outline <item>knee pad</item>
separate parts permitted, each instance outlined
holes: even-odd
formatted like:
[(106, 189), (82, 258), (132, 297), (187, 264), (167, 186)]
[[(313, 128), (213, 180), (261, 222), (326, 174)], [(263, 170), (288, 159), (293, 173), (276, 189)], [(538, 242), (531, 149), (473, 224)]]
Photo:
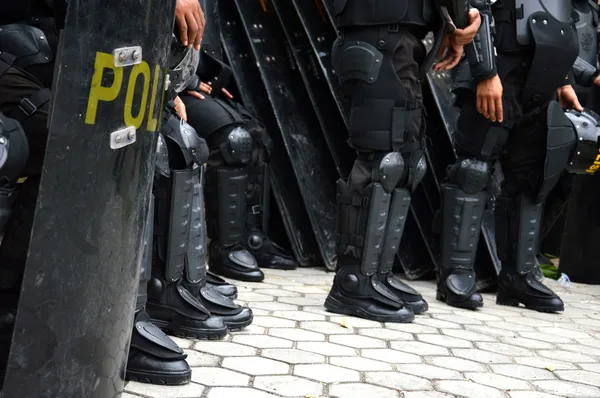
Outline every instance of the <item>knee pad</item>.
[(387, 192), (392, 192), (399, 184), (405, 172), (405, 165), (404, 160), (401, 154), (397, 152), (390, 152), (383, 156), (380, 161), (378, 157), (375, 160), (375, 165), (378, 175), (374, 180), (378, 180)]
[(414, 161), (410, 168), (408, 185), (410, 185), (413, 191), (418, 186), (425, 176), (427, 171), (427, 163), (424, 155), (417, 158), (419, 160)]
[(28, 140), (19, 122), (13, 119), (0, 116), (0, 180), (6, 180), (10, 182), (15, 182), (20, 176), (29, 158), (29, 151)]
[(221, 152), (227, 165), (234, 166), (244, 166), (249, 164), (252, 158), (253, 146), (253, 140), (251, 135), (248, 131), (241, 127), (235, 127), (227, 136), (226, 141), (220, 144)]
[(491, 174), (489, 164), (486, 162), (473, 159), (465, 159), (454, 165), (452, 172), (450, 173), (454, 175), (451, 177), (461, 190), (468, 194), (475, 194), (484, 190), (487, 186), (489, 182)]

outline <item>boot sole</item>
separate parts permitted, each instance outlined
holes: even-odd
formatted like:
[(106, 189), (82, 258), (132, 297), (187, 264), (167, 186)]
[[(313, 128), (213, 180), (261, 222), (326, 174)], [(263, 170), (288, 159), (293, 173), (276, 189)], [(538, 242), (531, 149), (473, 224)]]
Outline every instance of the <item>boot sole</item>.
[(483, 307), (483, 302), (479, 303), (480, 302), (457, 302), (447, 301), (446, 296), (441, 293), (439, 292), (440, 291), (436, 292), (436, 299), (439, 301), (443, 302), (452, 307), (463, 309), (472, 310)]
[(252, 277), (246, 276), (242, 274), (232, 273), (225, 271), (218, 270), (213, 268), (212, 272), (220, 276), (235, 280), (249, 282), (261, 282), (264, 280), (264, 276), (260, 277), (261, 278), (256, 277)]
[(225, 323), (229, 331), (233, 332), (242, 330), (252, 324), (253, 320), (253, 315), (249, 320), (241, 322), (229, 322), (225, 321), (224, 323)]
[(525, 308), (531, 310), (539, 312), (548, 313), (564, 312), (564, 306), (560, 307), (552, 307), (546, 306), (540, 305), (542, 306), (527, 304), (515, 298), (511, 297), (504, 296), (503, 294), (497, 293), (496, 303), (497, 305), (515, 307), (519, 307), (522, 303)]
[(171, 323), (166, 321), (161, 320), (151, 319), (152, 323), (166, 333), (171, 334), (177, 337), (186, 338), (194, 338), (200, 340), (218, 340), (224, 338), (228, 332), (227, 326), (221, 329), (211, 329), (205, 330), (188, 328), (184, 326), (175, 327), (171, 327)]
[(327, 311), (338, 314), (354, 316), (378, 322), (407, 323), (409, 323), (413, 321), (415, 317), (413, 313), (402, 317), (390, 317), (371, 314), (359, 307), (350, 305), (344, 304), (334, 298), (328, 296), (324, 305)]
[(192, 371), (190, 370), (184, 373), (178, 374), (159, 374), (151, 373), (140, 371), (126, 370), (126, 380), (131, 381), (149, 384), (158, 385), (183, 385), (189, 383), (191, 380), (191, 375)]

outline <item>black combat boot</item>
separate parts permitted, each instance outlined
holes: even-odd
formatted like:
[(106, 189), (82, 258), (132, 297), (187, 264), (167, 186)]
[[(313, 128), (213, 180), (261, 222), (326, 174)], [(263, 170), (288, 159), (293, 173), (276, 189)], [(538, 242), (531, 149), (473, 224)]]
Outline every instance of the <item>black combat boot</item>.
[(338, 263), (333, 285), (325, 302), (325, 308), (330, 312), (357, 316), (380, 322), (411, 322), (414, 318), (414, 313), (407, 308), (395, 292), (392, 284), (388, 288), (389, 276), (402, 234), (406, 215), (410, 201), (410, 194), (406, 189), (396, 188), (403, 174), (403, 161), (399, 153), (390, 153), (381, 157), (358, 159), (355, 163), (349, 181), (339, 180), (337, 184), (338, 224), (337, 245)]
[(185, 360), (187, 356), (179, 346), (155, 325), (151, 323), (150, 317), (146, 311), (148, 282), (151, 277), (151, 265), (155, 207), (154, 196), (151, 196), (148, 218), (146, 222), (144, 245), (144, 255), (142, 261), (140, 276), (140, 282), (138, 290), (135, 315), (126, 371), (126, 380), (162, 385), (179, 385), (188, 383), (191, 379), (191, 369)]
[(218, 291), (221, 294), (233, 300), (237, 298), (238, 291), (236, 286), (227, 282), (227, 281), (215, 274), (207, 270), (206, 279), (207, 285)]
[(196, 261), (204, 255), (204, 244), (198, 244), (197, 234), (203, 224), (202, 202), (198, 199), (202, 192), (199, 173), (195, 170), (188, 169), (184, 170), (171, 170), (169, 177), (157, 173), (154, 186), (154, 193), (156, 200), (154, 226), (154, 237), (152, 271), (152, 278), (148, 284), (148, 299), (147, 310), (153, 323), (164, 331), (180, 336), (202, 339), (218, 339), (227, 335), (227, 327), (222, 318), (212, 315), (206, 308), (186, 287), (186, 280), (193, 281), (202, 280), (201, 262)]
[(178, 345), (151, 322), (148, 314), (143, 310), (136, 313), (127, 364), (126, 380), (161, 385), (176, 385), (187, 384), (191, 379), (191, 368), (185, 360), (187, 356)]
[(542, 312), (558, 312), (564, 310), (564, 304), (559, 297), (536, 277), (536, 268), (538, 268), (535, 258), (539, 242), (540, 228), (543, 207), (541, 203), (535, 203), (530, 196), (522, 193), (510, 197), (503, 193), (497, 200), (496, 211), (496, 239), (498, 255), (502, 263), (502, 268), (498, 280), (497, 305), (518, 306), (522, 303), (526, 308)]
[(274, 242), (260, 230), (254, 229), (247, 232), (245, 240), (245, 247), (255, 258), (258, 264), (261, 268), (265, 268), (287, 270), (292, 270), (297, 268), (298, 264), (294, 257), (281, 247)]
[(483, 306), (483, 297), (477, 292), (476, 279), (474, 266), (481, 230), (482, 220), (488, 196), (486, 190), (491, 173), (487, 162), (471, 159), (462, 159), (449, 169), (448, 182), (442, 185), (443, 204), (442, 217), (442, 263), (438, 273), (438, 288), (436, 298), (454, 307), (474, 310)]

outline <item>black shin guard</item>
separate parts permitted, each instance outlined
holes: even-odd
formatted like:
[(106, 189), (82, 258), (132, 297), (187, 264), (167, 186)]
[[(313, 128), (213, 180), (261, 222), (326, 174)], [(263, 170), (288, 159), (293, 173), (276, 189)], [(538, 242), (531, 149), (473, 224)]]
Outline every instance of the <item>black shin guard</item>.
[(535, 270), (537, 266), (536, 257), (539, 240), (541, 218), (543, 213), (541, 203), (535, 203), (531, 196), (521, 193), (513, 197), (509, 197), (504, 194), (497, 199), (496, 214), (496, 239), (498, 255), (503, 264), (498, 281), (497, 304), (515, 306), (522, 304), (527, 308), (543, 312), (556, 312), (564, 310), (564, 304), (556, 294), (540, 282), (536, 277)]

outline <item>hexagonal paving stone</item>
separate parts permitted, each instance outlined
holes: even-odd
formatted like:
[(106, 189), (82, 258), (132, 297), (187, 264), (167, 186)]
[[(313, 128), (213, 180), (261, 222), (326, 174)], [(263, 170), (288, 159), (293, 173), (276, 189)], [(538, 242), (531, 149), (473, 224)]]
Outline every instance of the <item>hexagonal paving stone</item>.
[(200, 385), (192, 383), (180, 386), (164, 386), (132, 382), (128, 382), (126, 388), (126, 390), (133, 393), (142, 395), (146, 397), (159, 398), (196, 398), (201, 396), (205, 388)]
[(403, 365), (397, 365), (396, 368), (398, 372), (411, 375), (423, 377), (427, 379), (433, 380), (452, 379), (463, 379), (460, 373), (456, 371), (436, 366), (425, 364), (407, 364)]
[(323, 355), (296, 349), (265, 349), (261, 351), (261, 356), (281, 361), (290, 364), (313, 363), (321, 363), (325, 362), (325, 356)]
[(391, 349), (365, 349), (361, 350), (362, 356), (368, 358), (393, 364), (412, 363), (421, 363), (421, 359), (418, 355), (406, 353)]
[(261, 290), (256, 290), (257, 293), (264, 294), (276, 297), (300, 297), (301, 295), (300, 293), (294, 292), (288, 290), (278, 289), (259, 289)]
[(298, 349), (321, 354), (328, 356), (351, 356), (356, 355), (356, 351), (353, 348), (339, 345), (327, 342), (301, 342), (296, 345)]
[(293, 311), (298, 310), (298, 306), (283, 303), (275, 302), (251, 302), (251, 309), (260, 309), (270, 311)]
[(235, 343), (238, 343), (259, 348), (290, 348), (293, 346), (291, 341), (269, 336), (263, 335), (243, 335), (241, 336), (236, 336), (231, 340)]
[(410, 333), (393, 330), (382, 328), (372, 328), (362, 329), (362, 328), (358, 330), (358, 334), (376, 338), (388, 341), (410, 341), (414, 340), (414, 336)]
[(322, 386), (318, 383), (314, 382), (294, 376), (257, 376), (254, 381), (253, 386), (256, 388), (267, 391), (287, 397), (310, 396), (319, 396), (322, 391)]
[(300, 327), (303, 329), (317, 332), (327, 334), (354, 334), (353, 329), (345, 327), (338, 323), (329, 322), (325, 321), (309, 321), (305, 322), (301, 322)]
[(488, 369), (484, 365), (479, 363), (460, 358), (452, 357), (426, 357), (425, 362), (429, 364), (461, 372), (469, 371), (480, 372), (484, 372)]
[(410, 391), (429, 390), (433, 389), (433, 386), (429, 380), (411, 375), (394, 372), (367, 372), (365, 375), (365, 380), (370, 383), (398, 390), (399, 391)]
[(497, 341), (495, 337), (484, 334), (466, 330), (456, 329), (442, 329), (441, 332), (445, 335), (452, 337), (454, 337), (473, 342), (493, 342)]
[(510, 357), (504, 355), (482, 350), (476, 349), (452, 349), (452, 354), (457, 357), (461, 358), (475, 361), (483, 363), (511, 363)]
[[(442, 335), (425, 334), (418, 336), (418, 339), (423, 342), (440, 346), (448, 348), (472, 348), (473, 346), (471, 342), (459, 338)], [(453, 328), (448, 330), (454, 330)]]
[(473, 319), (483, 321), (502, 321), (501, 314), (496, 315), (498, 311), (494, 310), (492, 314), (488, 313), (485, 313), (481, 311), (476, 311), (456, 309), (455, 308), (454, 313), (459, 316)]
[(535, 340), (541, 341), (549, 343), (560, 344), (571, 343), (572, 340), (566, 337), (558, 335), (554, 335), (540, 332), (519, 332), (519, 335), (525, 338)]
[(450, 353), (446, 348), (435, 345), (414, 341), (403, 341), (401, 342), (391, 342), (391, 348), (401, 351), (415, 354), (420, 355), (447, 355)]
[(392, 371), (392, 365), (384, 362), (361, 357), (355, 356), (353, 357), (330, 357), (330, 363), (334, 365), (343, 367), (359, 371)]
[(385, 328), (409, 333), (413, 333), (417, 335), (427, 333), (433, 333), (435, 334), (440, 332), (437, 328), (430, 326), (422, 325), (414, 323), (405, 324), (401, 323), (386, 323)]
[(518, 364), (528, 366), (545, 369), (548, 368), (555, 370), (566, 370), (577, 369), (572, 363), (560, 361), (542, 357), (535, 356), (533, 357), (513, 357), (514, 361)]
[(497, 353), (510, 356), (526, 356), (533, 355), (533, 352), (525, 348), (515, 347), (507, 344), (501, 343), (481, 342), (476, 344), (477, 347), (483, 350)]
[(288, 374), (289, 369), (289, 365), (285, 363), (269, 359), (258, 357), (232, 357), (223, 359), (222, 367), (227, 368), (251, 375), (269, 375)]
[(274, 297), (266, 294), (263, 294), (251, 292), (246, 292), (243, 291), (239, 292), (237, 300), (241, 301), (254, 302), (252, 303), (259, 302), (270, 302), (274, 301)]
[(566, 351), (567, 351), (589, 355), (597, 357), (600, 357), (600, 348), (596, 347), (582, 346), (583, 345), (573, 344), (564, 344), (560, 346), (560, 348)]
[(515, 332), (531, 332), (535, 331), (535, 327), (520, 324), (512, 323), (504, 321), (500, 321), (496, 322), (486, 322), (486, 325), (493, 328), (498, 329)]
[(186, 360), (190, 366), (217, 366), (220, 360), (218, 356), (208, 354), (193, 350), (184, 350), (184, 352), (187, 356)]
[(394, 390), (367, 384), (350, 383), (352, 384), (337, 384), (330, 387), (329, 394), (329, 398), (363, 398), (367, 397), (388, 398), (400, 398), (400, 393)]
[(591, 385), (596, 387), (600, 387), (600, 374), (593, 372), (582, 370), (564, 370), (560, 371), (556, 371), (555, 374), (559, 376), (561, 379), (574, 382)]
[(561, 397), (554, 395), (539, 392), (531, 391), (512, 391), (508, 392), (510, 398), (561, 398)]
[(519, 316), (513, 317), (505, 317), (504, 320), (511, 323), (534, 327), (553, 327), (553, 322), (543, 320), (529, 317)]
[(569, 362), (588, 363), (596, 363), (597, 359), (587, 355), (563, 350), (539, 350), (537, 355), (544, 357), (557, 360)]
[(568, 398), (595, 398), (600, 397), (600, 389), (595, 387), (571, 382), (555, 380), (549, 380), (545, 381), (536, 381), (532, 383), (539, 389), (545, 392)]
[(293, 328), (296, 326), (296, 322), (292, 320), (285, 319), (268, 316), (256, 316), (253, 321), (253, 325), (259, 326), (267, 328)]
[(330, 342), (337, 344), (348, 346), (354, 348), (386, 348), (387, 346), (385, 341), (369, 337), (356, 335), (332, 335), (329, 339)]
[(284, 286), (283, 288), (286, 290), (294, 292), (303, 293), (319, 293), (324, 292), (324, 290), (318, 287), (312, 286)]
[(249, 386), (249, 376), (239, 373), (218, 367), (198, 367), (193, 369), (192, 374), (192, 381), (207, 386)]
[(504, 390), (529, 390), (531, 387), (526, 381), (520, 380), (514, 378), (493, 373), (478, 373), (468, 372), (464, 374), (466, 378), (479, 384)]
[(252, 324), (242, 330), (229, 333), (232, 335), (244, 335), (248, 334), (261, 335), (265, 333), (266, 329), (266, 328)]
[(294, 369), (294, 375), (325, 383), (344, 382), (356, 382), (360, 381), (360, 376), (358, 372), (344, 368), (326, 364), (317, 364), (313, 365), (296, 365)]
[(590, 364), (592, 363), (581, 363), (583, 364), (579, 364), (579, 365), (582, 369), (597, 373), (600, 373), (600, 363)]
[(521, 365), (509, 364), (499, 364), (497, 365), (490, 365), (492, 369), (495, 373), (523, 380), (542, 380), (555, 379), (554, 375), (551, 371), (544, 369), (540, 369)]
[(479, 320), (455, 314), (435, 314), (433, 317), (440, 320), (451, 322), (456, 324), (465, 325), (483, 325), (483, 322)]
[(307, 312), (303, 311), (274, 311), (272, 316), (290, 320), (297, 321), (324, 321), (326, 316)]
[(463, 397), (474, 398), (480, 398), (484, 397), (489, 398), (504, 398), (504, 394), (497, 389), (479, 384), (469, 381), (463, 381), (445, 380), (443, 381), (437, 381), (436, 384), (438, 390)]
[(517, 334), (516, 332), (508, 331), (488, 326), (469, 325), (465, 325), (466, 330), (484, 334), (493, 337), (499, 337), (516, 336)]
[(433, 391), (417, 391), (415, 392), (406, 392), (404, 393), (402, 398), (456, 398), (452, 396), (441, 392)]
[(228, 387), (217, 387), (211, 389), (206, 398), (232, 398), (236, 397), (245, 398), (274, 398), (279, 396), (268, 393), (250, 388)]
[(557, 335), (570, 338), (590, 338), (590, 335), (584, 332), (567, 329), (554, 327), (539, 327), (539, 331), (543, 333)]
[(521, 337), (501, 337), (500, 341), (509, 345), (523, 348), (536, 350), (537, 349), (553, 349), (555, 348), (553, 344), (537, 340), (534, 340)]
[(352, 328), (382, 328), (382, 323), (360, 318), (354, 317), (332, 316), (329, 321), (336, 323), (341, 324), (343, 323)]
[(296, 305), (301, 306), (316, 306), (323, 305), (324, 300), (323, 299), (319, 299), (302, 297), (280, 297), (282, 298), (278, 298), (278, 302)]
[(274, 328), (269, 330), (268, 335), (294, 341), (325, 341), (325, 335), (318, 333), (310, 331), (300, 329), (286, 328)]
[(455, 323), (432, 318), (422, 317), (415, 317), (414, 323), (419, 325), (428, 326), (441, 329), (441, 328), (452, 329), (460, 329), (461, 325)]
[(258, 351), (254, 348), (243, 345), (228, 342), (206, 341), (196, 341), (194, 344), (194, 350), (208, 353), (220, 356), (254, 356)]

